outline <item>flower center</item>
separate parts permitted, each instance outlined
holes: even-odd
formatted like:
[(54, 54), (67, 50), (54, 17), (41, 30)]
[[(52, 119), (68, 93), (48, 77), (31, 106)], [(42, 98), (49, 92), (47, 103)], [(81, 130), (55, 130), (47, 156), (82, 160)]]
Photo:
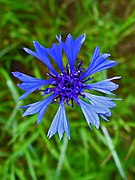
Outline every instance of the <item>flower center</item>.
[(48, 78), (54, 79), (54, 83), (53, 81), (52, 86), (54, 87), (50, 88), (45, 88), (47, 89), (43, 90), (44, 94), (47, 94), (52, 92), (57, 94), (58, 95), (54, 98), (54, 102), (59, 102), (64, 101), (69, 106), (74, 106), (74, 102), (77, 98), (79, 95), (83, 97), (85, 97), (85, 95), (83, 93), (83, 89), (85, 84), (84, 83), (90, 79), (83, 81), (82, 81), (80, 77), (81, 74), (84, 69), (82, 67), (82, 61), (80, 61), (76, 68), (71, 72), (69, 67), (68, 64), (67, 64), (64, 72), (55, 76), (52, 72), (48, 72), (47, 75), (50, 77)]
[(56, 81), (57, 83), (54, 89), (54, 92), (58, 92), (60, 100), (64, 100), (69, 106), (68, 102), (71, 100), (72, 101), (79, 95), (82, 90), (82, 84), (79, 78), (80, 77), (73, 76), (75, 75), (74, 73), (67, 75), (69, 74), (64, 73), (62, 74), (58, 77), (57, 76), (57, 81)]

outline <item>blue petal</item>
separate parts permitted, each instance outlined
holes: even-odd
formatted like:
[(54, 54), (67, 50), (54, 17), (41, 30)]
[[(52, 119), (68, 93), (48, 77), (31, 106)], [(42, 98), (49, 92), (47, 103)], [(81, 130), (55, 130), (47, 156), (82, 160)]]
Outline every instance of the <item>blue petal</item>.
[(99, 114), (104, 120), (108, 122), (109, 120), (104, 116), (106, 115), (100, 114)]
[(97, 46), (93, 54), (92, 60), (87, 69), (84, 73), (83, 72), (81, 78), (83, 79), (93, 74), (101, 71), (112, 67), (118, 64), (118, 63), (112, 60), (107, 60), (107, 58), (111, 55), (109, 54), (105, 54), (107, 53), (101, 54), (100, 53), (100, 48), (101, 47)]
[(100, 46), (97, 46), (94, 51), (92, 58), (92, 60), (90, 64), (91, 64), (91, 67), (93, 65), (100, 55)]
[(37, 124), (39, 124), (43, 118), (44, 115), (46, 111), (48, 106), (50, 103), (52, 99), (47, 102), (46, 103), (43, 108), (39, 111), (37, 120)]
[(116, 105), (113, 101), (114, 100), (122, 100), (119, 98), (114, 98), (99, 96), (91, 94), (84, 92), (86, 93), (84, 93), (91, 103), (92, 104), (100, 106), (105, 106), (109, 108), (113, 108), (117, 106)]
[(18, 99), (21, 100), (25, 98), (30, 94), (41, 87), (42, 86), (46, 85), (47, 84), (51, 84), (54, 80), (52, 79), (48, 80), (44, 80), (32, 77), (19, 72), (12, 72), (12, 73), (15, 77), (19, 79), (23, 82), (22, 84), (18, 84), (18, 87), (21, 89), (27, 91)]
[(44, 47), (36, 41), (33, 42), (33, 43), (36, 50), (36, 52), (34, 52), (27, 48), (23, 48), (27, 53), (41, 60), (54, 74), (58, 74), (57, 73), (53, 67), (48, 57), (48, 55), (47, 55)]
[(85, 102), (80, 99), (78, 101), (85, 117), (88, 124), (91, 129), (91, 125), (89, 124), (92, 124), (98, 129), (100, 125), (100, 121), (98, 115), (98, 114), (102, 113), (100, 114), (105, 114), (106, 112), (105, 110), (96, 106), (92, 105), (89, 104)]
[(53, 44), (51, 48), (46, 48), (46, 52), (49, 54), (59, 67), (62, 72), (64, 71), (64, 69), (62, 59), (62, 49), (61, 45)]
[(111, 116), (111, 112), (109, 108), (112, 108), (116, 106), (116, 104), (112, 101), (116, 99), (112, 98), (100, 96), (93, 95), (85, 92), (86, 93), (84, 93), (86, 97), (92, 105), (95, 105), (99, 107), (100, 109), (101, 107), (106, 111), (105, 115), (107, 116)]
[(12, 73), (14, 76), (15, 77), (19, 79), (24, 82), (40, 82), (38, 81), (43, 80), (41, 79), (35, 78), (27, 75), (17, 71), (16, 72), (12, 72)]
[(118, 87), (118, 85), (113, 82), (110, 81), (113, 80), (121, 78), (120, 76), (117, 77), (115, 77), (108, 79), (98, 82), (89, 84), (86, 84), (85, 88), (91, 90), (89, 89), (93, 89), (99, 91), (103, 93), (114, 95), (116, 94), (110, 93), (113, 91), (117, 89)]
[(29, 82), (30, 81), (27, 82), (21, 83), (23, 84), (18, 84), (18, 86), (21, 90), (22, 89), (26, 91), (32, 88), (37, 86), (38, 87), (44, 86), (44, 85), (53, 83), (54, 82), (56, 81), (52, 79), (48, 79), (50, 80), (42, 80), (35, 82), (31, 82), (33, 81)]
[[(43, 85), (48, 84), (47, 82), (43, 82), (41, 81), (41, 83), (29, 83), (29, 82), (28, 83), (17, 84), (20, 89), (25, 90), (25, 91), (30, 90), (31, 88), (35, 88), (38, 89), (38, 87), (44, 86)], [(49, 83), (49, 84), (51, 84)], [(37, 88), (36, 87), (37, 87)]]
[(40, 88), (40, 86), (35, 86), (37, 87), (34, 87), (28, 90), (22, 95), (20, 96), (19, 100), (23, 100), (25, 98), (30, 94)]
[(53, 94), (49, 96), (45, 99), (41, 101), (34, 103), (24, 106), (20, 106), (20, 108), (27, 108), (27, 109), (23, 115), (23, 117), (29, 115), (35, 114), (38, 113), (38, 119), (37, 123), (38, 125), (41, 121), (43, 117), (44, 113), (45, 113), (48, 106), (51, 102), (52, 100), (56, 95), (57, 94)]
[(60, 36), (56, 35), (56, 39), (57, 39), (60, 44), (61, 42), (61, 38), (62, 40), (61, 35), (62, 34), (58, 35)]
[(74, 40), (72, 36), (69, 34), (66, 39), (65, 43), (63, 42), (61, 42), (61, 44), (66, 55), (68, 59), (70, 65), (70, 69), (73, 70), (74, 68), (74, 66), (77, 56), (82, 45), (85, 40), (86, 35), (85, 34), (80, 36), (76, 39)]
[(52, 122), (48, 132), (47, 136), (49, 139), (57, 132), (58, 132), (59, 138), (60, 140), (62, 137), (64, 132), (66, 132), (68, 136), (69, 140), (70, 138), (70, 129), (69, 124), (67, 119), (65, 110), (64, 103), (61, 103), (59, 108)]

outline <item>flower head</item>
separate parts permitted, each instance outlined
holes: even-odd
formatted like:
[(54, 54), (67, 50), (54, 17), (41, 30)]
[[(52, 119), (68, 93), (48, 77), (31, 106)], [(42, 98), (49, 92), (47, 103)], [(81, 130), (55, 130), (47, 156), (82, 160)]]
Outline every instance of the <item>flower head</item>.
[[(111, 81), (121, 77), (115, 77), (108, 79), (103, 80), (99, 82), (92, 82), (93, 77), (91, 76), (95, 73), (111, 68), (117, 64), (115, 61), (106, 59), (111, 55), (106, 53), (102, 54), (100, 52), (100, 47), (98, 46), (96, 47), (92, 57), (92, 60), (89, 65), (87, 69), (83, 68), (81, 59), (77, 64), (76, 61), (80, 48), (85, 40), (86, 34), (82, 35), (75, 39), (69, 34), (64, 43), (61, 39), (61, 35), (56, 37), (59, 43), (60, 44), (53, 44), (51, 48), (46, 48), (44, 47), (36, 41), (33, 42), (35, 48), (35, 52), (29, 49), (25, 48), (24, 49), (27, 53), (37, 58), (43, 62), (48, 68), (47, 76), (48, 76), (47, 80), (40, 79), (29, 76), (24, 74), (20, 72), (13, 72), (13, 75), (23, 82), (17, 86), (26, 92), (19, 98), (20, 101), (36, 90), (42, 91), (45, 97), (43, 100), (24, 106), (19, 107), (28, 109), (24, 112), (23, 116), (38, 114), (37, 123), (40, 123), (50, 103), (59, 103), (59, 108), (53, 120), (47, 135), (50, 139), (57, 131), (60, 139), (62, 138), (64, 132), (66, 132), (70, 140), (70, 128), (68, 120), (66, 115), (65, 108), (65, 103), (69, 106), (74, 107), (75, 102), (82, 110), (88, 124), (91, 129), (91, 124), (95, 126), (98, 129), (100, 125), (100, 121), (99, 117), (101, 117), (108, 122), (107, 116), (111, 116), (110, 108), (114, 108), (116, 105), (113, 101), (119, 99), (109, 97), (105, 97), (92, 94), (88, 90), (96, 90), (105, 94), (115, 95), (111, 92), (118, 88), (118, 85)], [(64, 68), (62, 60), (62, 51), (67, 55), (68, 62)], [(50, 56), (57, 65), (59, 69), (59, 74), (54, 68), (50, 60)], [(39, 89), (44, 85), (44, 89)]]

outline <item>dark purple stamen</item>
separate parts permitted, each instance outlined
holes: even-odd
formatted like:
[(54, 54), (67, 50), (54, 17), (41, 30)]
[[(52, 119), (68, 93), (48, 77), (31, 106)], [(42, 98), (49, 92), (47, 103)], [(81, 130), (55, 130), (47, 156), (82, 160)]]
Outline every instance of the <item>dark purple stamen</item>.
[(79, 69), (82, 67), (82, 60), (80, 60), (76, 68)]
[(88, 78), (84, 80), (82, 80), (83, 83), (87, 82), (91, 80), (93, 80), (94, 77), (89, 78), (91, 77)]
[(93, 79), (94, 78), (87, 78), (86, 80), (82, 80), (80, 77), (84, 69), (83, 67), (82, 69), (82, 63), (81, 59), (75, 69), (73, 69), (71, 73), (69, 65), (67, 62), (66, 66), (65, 71), (57, 75), (54, 75), (50, 70), (47, 74), (49, 77), (50, 78), (54, 79), (53, 83), (51, 85), (53, 86), (50, 88), (46, 88), (44, 91), (43, 89), (44, 95), (51, 93), (51, 92), (56, 93), (57, 93), (57, 96), (54, 98), (53, 103), (55, 102), (59, 102), (63, 101), (69, 106), (74, 107), (74, 103), (79, 95), (80, 96), (83, 98), (85, 98), (85, 94), (83, 93), (83, 89), (85, 85), (84, 83)]
[(48, 77), (49, 76), (55, 78), (57, 77), (50, 71), (46, 73)]
[(68, 64), (67, 62), (66, 67), (66, 74), (69, 75), (70, 71)]

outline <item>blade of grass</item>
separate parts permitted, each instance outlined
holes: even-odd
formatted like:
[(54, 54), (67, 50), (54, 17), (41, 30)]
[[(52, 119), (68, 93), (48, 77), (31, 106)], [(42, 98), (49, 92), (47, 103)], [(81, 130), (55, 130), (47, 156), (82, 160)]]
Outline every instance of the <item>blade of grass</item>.
[(135, 139), (134, 139), (128, 151), (125, 159), (128, 160), (128, 159), (132, 152), (133, 153), (135, 149)]
[(11, 172), (10, 176), (11, 180), (15, 180), (16, 179), (15, 176), (15, 168), (13, 163), (11, 166)]
[(27, 161), (30, 173), (33, 180), (37, 180), (37, 178), (33, 165), (32, 159), (28, 150), (26, 148), (25, 150), (25, 154)]
[(52, 147), (52, 145), (50, 141), (48, 141), (48, 139), (45, 134), (43, 130), (43, 128), (40, 124), (39, 127), (39, 132), (44, 141), (44, 142), (46, 145), (46, 146), (48, 149), (50, 153), (55, 159), (59, 159), (59, 155), (56, 149)]
[(66, 151), (68, 143), (68, 139), (66, 135), (64, 135), (63, 142), (62, 147), (61, 145), (61, 150), (59, 159), (56, 171), (55, 179), (57, 179), (55, 180), (59, 179), (61, 172), (63, 163), (66, 155)]
[(30, 144), (36, 139), (37, 139), (38, 135), (39, 137), (39, 132), (37, 131), (38, 132), (34, 132), (36, 133), (32, 135), (28, 140), (24, 141), (24, 143), (19, 144), (14, 153), (12, 153), (8, 160), (7, 159), (6, 164), (10, 163), (11, 162), (15, 159), (23, 152), (24, 152), (24, 151), (29, 145)]
[(19, 101), (20, 102), (19, 100), (18, 102), (19, 94), (14, 85), (8, 73), (2, 68), (0, 68), (0, 71), (4, 78), (5, 78), (8, 89), (9, 89), (14, 100), (17, 105), (20, 105)]
[(0, 58), (6, 54), (17, 46), (17, 44), (13, 44), (5, 48), (0, 51)]
[(103, 126), (101, 127), (106, 140), (109, 148), (111, 152), (115, 163), (118, 170), (120, 174), (122, 179), (125, 180), (127, 180), (127, 177), (125, 172), (121, 164), (120, 160), (116, 151), (114, 147), (113, 143), (107, 130), (105, 126)]

